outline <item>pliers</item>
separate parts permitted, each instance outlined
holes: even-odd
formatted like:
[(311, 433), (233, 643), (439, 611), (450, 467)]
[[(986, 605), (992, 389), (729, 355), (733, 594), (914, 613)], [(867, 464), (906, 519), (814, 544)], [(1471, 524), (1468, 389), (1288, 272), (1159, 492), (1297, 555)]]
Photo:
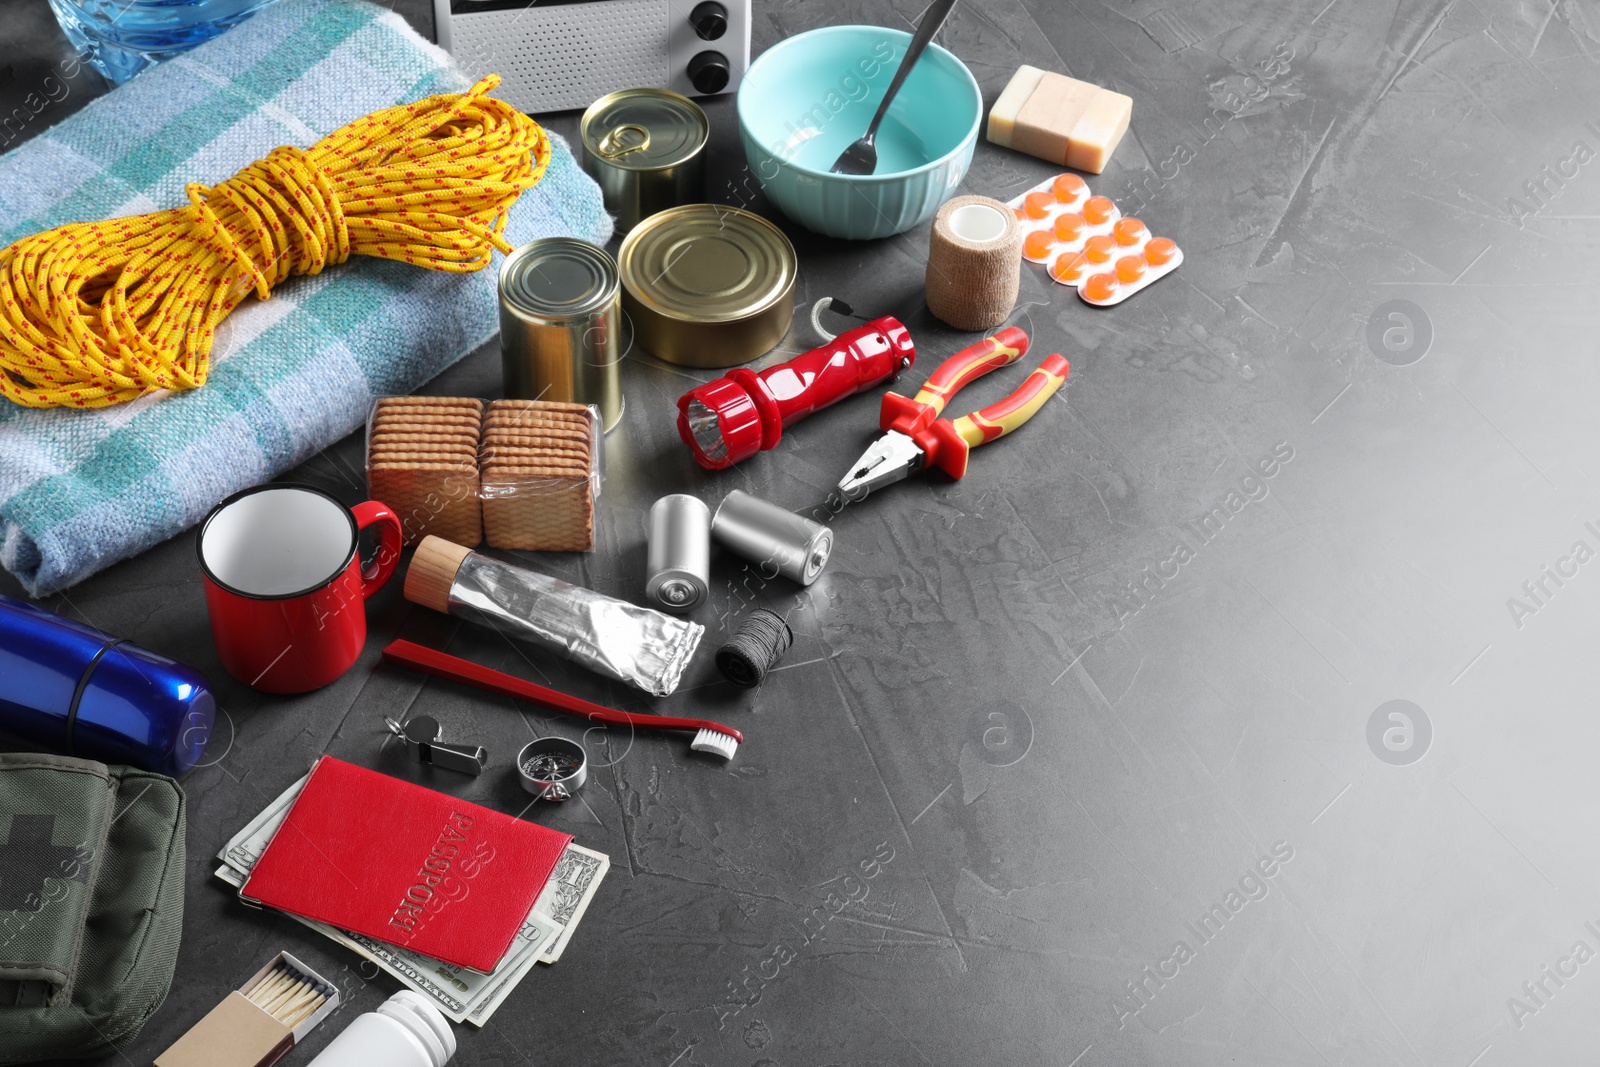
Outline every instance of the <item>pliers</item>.
[(879, 427), (885, 430), (838, 484), (838, 491), (846, 500), (857, 500), (922, 468), (935, 465), (957, 480), (965, 475), (970, 449), (1016, 430), (1035, 414), (1066, 380), (1071, 366), (1060, 354), (1051, 354), (1011, 395), (979, 411), (950, 421), (940, 417), (950, 398), (964, 386), (991, 371), (1018, 361), (1030, 345), (1026, 331), (1010, 326), (946, 359), (911, 399), (889, 391), (883, 398)]

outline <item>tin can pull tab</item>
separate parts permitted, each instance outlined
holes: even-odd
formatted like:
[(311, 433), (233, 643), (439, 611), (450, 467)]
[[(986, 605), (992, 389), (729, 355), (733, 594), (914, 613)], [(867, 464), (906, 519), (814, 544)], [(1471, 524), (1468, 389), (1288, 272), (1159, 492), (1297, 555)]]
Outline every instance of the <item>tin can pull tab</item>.
[(597, 151), (608, 159), (617, 159), (632, 153), (647, 149), (651, 141), (650, 131), (639, 124), (627, 123), (617, 126), (606, 133), (596, 144)]
[(429, 765), (474, 776), (480, 775), (487, 761), (487, 752), (484, 747), (446, 744), (440, 742), (441, 726), (432, 716), (417, 715), (402, 724), (391, 718), (385, 718), (385, 724), (391, 733), (400, 739), (418, 762)]

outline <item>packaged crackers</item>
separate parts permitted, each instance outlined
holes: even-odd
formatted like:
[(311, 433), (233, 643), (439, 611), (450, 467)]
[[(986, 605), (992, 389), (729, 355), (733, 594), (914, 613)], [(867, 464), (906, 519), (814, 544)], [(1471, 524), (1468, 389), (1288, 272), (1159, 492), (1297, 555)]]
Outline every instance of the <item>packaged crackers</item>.
[(368, 479), (370, 496), (388, 505), (401, 520), (406, 546), (411, 546), (430, 533), (462, 544), (477, 545), (483, 537), (478, 458), (484, 403), (474, 398), (386, 397), (376, 403), (368, 429)]
[(479, 453), (480, 486), (484, 528), (490, 547), (547, 551), (587, 551), (593, 547), (594, 506), (598, 488), (598, 425), (594, 409), (583, 405), (531, 400), (494, 400), (489, 406)]
[(401, 520), (408, 547), (430, 534), (469, 548), (486, 540), (495, 548), (547, 551), (587, 551), (593, 547), (595, 500), (599, 493), (600, 447), (599, 419), (595, 408), (570, 403), (512, 400), (485, 402), (474, 398), (385, 397), (375, 404), (368, 427), (368, 476), (370, 496), (388, 505)]

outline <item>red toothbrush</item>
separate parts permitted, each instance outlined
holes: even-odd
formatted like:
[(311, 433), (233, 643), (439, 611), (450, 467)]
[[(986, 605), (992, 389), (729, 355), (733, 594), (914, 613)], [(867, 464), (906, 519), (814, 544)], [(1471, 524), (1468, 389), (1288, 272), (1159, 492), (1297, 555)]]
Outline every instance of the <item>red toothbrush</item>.
[(625, 725), (643, 730), (698, 731), (690, 744), (691, 750), (711, 753), (731, 760), (743, 738), (739, 730), (708, 720), (637, 714), (608, 708), (467, 660), (405, 640), (395, 640), (382, 653), (384, 661), (409, 667), (439, 677), (516, 699), (526, 700), (557, 711), (612, 725)]

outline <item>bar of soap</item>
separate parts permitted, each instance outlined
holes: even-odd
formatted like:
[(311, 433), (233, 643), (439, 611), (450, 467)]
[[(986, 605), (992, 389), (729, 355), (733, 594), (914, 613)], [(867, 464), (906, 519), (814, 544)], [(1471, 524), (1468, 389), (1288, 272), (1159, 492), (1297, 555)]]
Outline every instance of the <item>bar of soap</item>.
[(988, 141), (1084, 172), (1100, 174), (1129, 126), (1132, 98), (1091, 84), (1024, 64), (1019, 68), (991, 109), (987, 127)]

